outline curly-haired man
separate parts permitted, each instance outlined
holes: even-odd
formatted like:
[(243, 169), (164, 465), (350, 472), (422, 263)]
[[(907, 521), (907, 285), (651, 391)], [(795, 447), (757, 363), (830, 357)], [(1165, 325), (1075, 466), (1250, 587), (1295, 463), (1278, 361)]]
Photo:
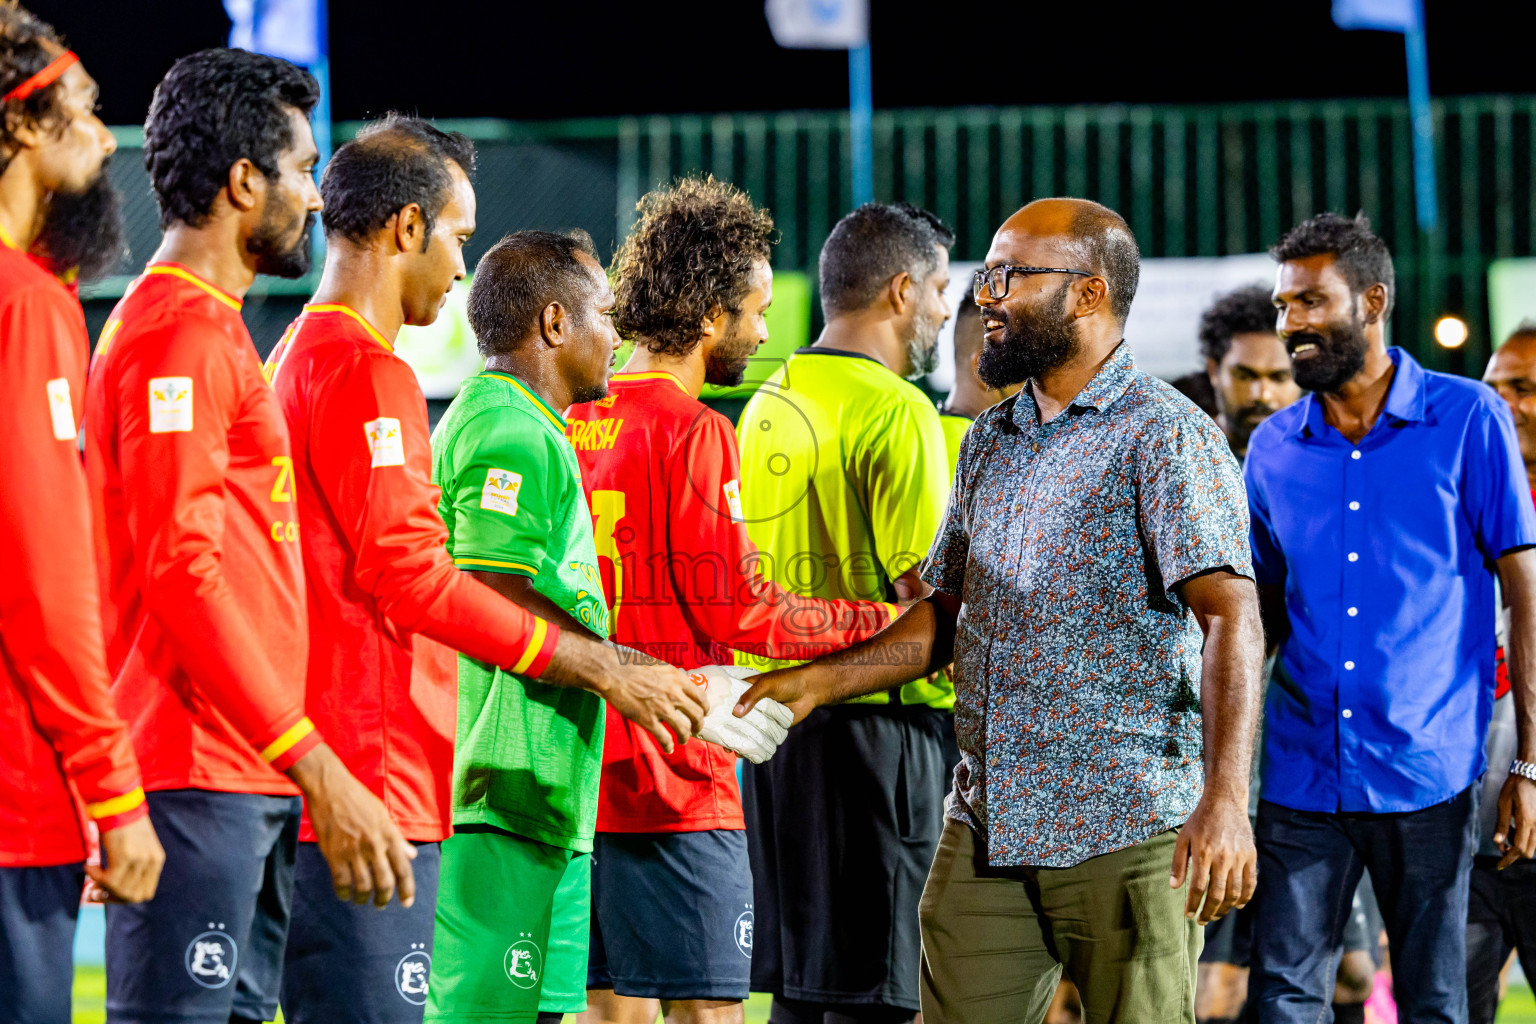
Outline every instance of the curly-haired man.
[[(615, 259), (615, 326), (636, 343), (633, 357), (611, 381), (608, 398), (569, 410), (569, 429), (595, 520), (598, 552), (617, 642), (690, 670), (730, 663), (733, 648), (791, 658), (852, 643), (887, 625), (896, 608), (882, 603), (805, 599), (761, 579), (740, 496), (740, 462), (732, 423), (697, 400), (703, 384), (737, 385), (767, 333), (763, 315), (772, 298), (772, 220), (738, 189), (711, 179), (686, 179), (641, 200), (639, 221)], [(593, 872), (592, 949), (588, 977), (589, 1021), (646, 1024), (656, 1019), (658, 999), (669, 1021), (728, 1023), (742, 1021), (753, 947), (753, 887), (734, 757), (722, 746), (697, 742), (666, 753), (652, 738), (609, 710)], [(717, 710), (728, 717), (731, 700), (721, 700)]]
[(1217, 298), (1202, 314), (1199, 330), (1200, 349), (1216, 401), (1216, 421), (1226, 435), (1236, 457), (1243, 458), (1250, 434), (1264, 419), (1300, 397), (1301, 392), (1293, 380), (1289, 357), (1275, 330), (1275, 312), (1268, 287), (1256, 284), (1236, 289)]

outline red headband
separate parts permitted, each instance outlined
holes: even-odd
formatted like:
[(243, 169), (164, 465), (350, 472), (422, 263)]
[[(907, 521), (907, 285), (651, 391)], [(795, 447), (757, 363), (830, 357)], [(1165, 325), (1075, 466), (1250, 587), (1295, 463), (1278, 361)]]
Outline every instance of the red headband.
[(71, 51), (66, 50), (36, 73), (21, 82), (1, 97), (0, 102), (19, 101), (25, 99), (54, 82), (72, 65), (78, 62), (78, 56)]

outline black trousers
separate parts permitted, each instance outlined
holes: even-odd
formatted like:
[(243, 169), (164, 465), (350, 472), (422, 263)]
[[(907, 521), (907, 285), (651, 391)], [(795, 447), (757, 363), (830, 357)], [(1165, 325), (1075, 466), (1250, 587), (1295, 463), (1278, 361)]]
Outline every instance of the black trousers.
[(1400, 1018), (1420, 1024), (1466, 1024), (1465, 929), (1469, 871), (1476, 845), (1478, 794), (1476, 785), (1439, 804), (1413, 812), (1380, 814), (1303, 812), (1261, 800), (1256, 831), (1259, 865), (1253, 965), (1248, 998), (1258, 1003), (1261, 1024), (1314, 1024), (1326, 1014), (1354, 891), (1364, 871), (1369, 870), (1388, 934)]
[(1500, 872), (1496, 867), (1497, 859), (1492, 857), (1476, 857), (1471, 875), (1467, 931), (1467, 980), (1470, 1024), (1493, 1024), (1498, 1006), (1499, 974), (1512, 950), (1518, 950), (1522, 967), (1528, 977), (1536, 981), (1536, 861), (1521, 859)]

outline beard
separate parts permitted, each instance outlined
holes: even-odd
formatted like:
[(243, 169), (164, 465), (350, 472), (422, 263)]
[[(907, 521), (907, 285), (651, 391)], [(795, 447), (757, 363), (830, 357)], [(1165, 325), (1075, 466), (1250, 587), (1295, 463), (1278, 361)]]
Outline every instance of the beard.
[(758, 346), (758, 341), (748, 336), (740, 329), (740, 318), (733, 315), (726, 339), (706, 356), (705, 379), (708, 384), (726, 387), (735, 387), (743, 382), (746, 369)]
[(56, 192), (52, 195), (42, 229), (32, 246), (32, 253), (47, 259), (58, 277), (75, 270), (81, 283), (97, 280), (117, 268), (127, 254), (120, 211), (120, 195), (107, 174), (107, 162), (104, 161), (99, 175), (91, 185), (78, 193)]
[[(312, 236), (315, 219), (314, 214), (305, 210), (291, 215), (283, 204), (284, 194), (275, 189), (269, 190), (258, 228), (247, 242), (247, 250), (256, 257), (256, 269), (258, 273), (290, 279), (303, 277), (310, 271), (312, 260)], [(302, 217), (302, 228), (298, 241), (290, 245), (288, 241)]]
[(1001, 389), (1033, 379), (1071, 359), (1079, 351), (1080, 343), (1075, 321), (1066, 316), (1066, 298), (1069, 284), (1064, 283), (1053, 298), (1033, 307), (1010, 311), (1000, 304), (987, 308), (986, 313), (1004, 319), (1002, 336), (996, 343), (984, 342), (976, 373), (989, 388)]
[(920, 309), (913, 318), (909, 335), (905, 340), (905, 351), (907, 359), (907, 371), (904, 375), (906, 379), (915, 381), (932, 373), (937, 367), (939, 359), (938, 350), (939, 335), (947, 316), (945, 309)]
[(600, 382), (591, 383), (573, 392), (572, 404), (581, 404), (596, 401), (607, 397), (609, 393), (609, 386), (606, 373)]
[[(1360, 322), (1352, 318), (1346, 322), (1330, 324), (1326, 333), (1307, 331), (1295, 333), (1286, 338), (1287, 350), (1292, 353), (1293, 378), (1298, 386), (1307, 391), (1333, 393), (1363, 369), (1368, 345)], [(1299, 359), (1294, 356), (1295, 348), (1304, 344), (1316, 345), (1316, 353)]]
[(1260, 423), (1279, 409), (1263, 403), (1253, 403), (1229, 408), (1222, 400), (1221, 411), (1226, 423), (1228, 439), (1234, 452), (1245, 453), (1250, 436)]

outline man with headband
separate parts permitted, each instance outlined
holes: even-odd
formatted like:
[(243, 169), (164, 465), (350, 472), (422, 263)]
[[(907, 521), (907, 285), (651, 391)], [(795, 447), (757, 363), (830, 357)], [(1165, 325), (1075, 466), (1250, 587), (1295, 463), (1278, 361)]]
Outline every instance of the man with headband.
[[(101, 270), (101, 260), (82, 260), (59, 232), (59, 216), (77, 211), (84, 195), (111, 195), (104, 171), (114, 140), (93, 113), (98, 86), (49, 26), (13, 4), (0, 3), (0, 371), (0, 472), (10, 484), (0, 490), (0, 544), (7, 568), (0, 580), (0, 712), (10, 727), (0, 755), (0, 941), (0, 1022), (68, 1023), (71, 1013), (72, 946), (83, 881), (89, 873), (94, 897), (137, 902), (153, 896), (164, 856), (149, 819), (128, 731), (113, 707), (102, 639), (86, 485), (75, 442), (82, 410), (88, 340), (81, 306), (44, 264), (63, 272)], [(86, 867), (88, 841), (77, 798), (100, 833), (103, 864)], [(106, 217), (97, 233), (114, 245), (120, 235), (115, 217)]]

